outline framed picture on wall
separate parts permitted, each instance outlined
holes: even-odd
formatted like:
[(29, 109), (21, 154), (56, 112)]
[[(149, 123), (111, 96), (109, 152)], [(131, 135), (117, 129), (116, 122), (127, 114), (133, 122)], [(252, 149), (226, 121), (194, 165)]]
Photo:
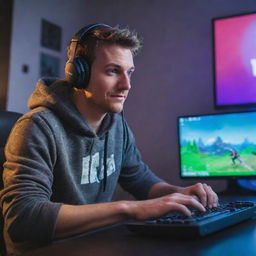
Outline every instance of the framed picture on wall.
[(53, 50), (60, 51), (61, 49), (61, 34), (62, 30), (60, 26), (52, 23), (44, 19), (42, 19), (41, 22), (41, 44), (42, 46)]
[(43, 77), (59, 77), (59, 72), (60, 62), (59, 58), (52, 56), (49, 55), (44, 53), (41, 53), (40, 60), (40, 76)]

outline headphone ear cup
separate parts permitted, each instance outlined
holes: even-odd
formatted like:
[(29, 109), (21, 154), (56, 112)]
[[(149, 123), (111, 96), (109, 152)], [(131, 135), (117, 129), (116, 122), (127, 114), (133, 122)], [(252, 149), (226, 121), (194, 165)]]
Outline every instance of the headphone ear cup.
[(80, 57), (76, 57), (73, 61), (69, 61), (66, 63), (65, 70), (65, 77), (68, 82), (72, 84), (72, 86), (80, 89), (84, 89), (88, 85), (90, 77), (90, 68), (88, 63), (85, 58)]
[(77, 71), (77, 82), (75, 86), (78, 88), (82, 88), (80, 89), (86, 88), (87, 84), (88, 85), (90, 77), (90, 67), (86, 59), (81, 57), (78, 57), (74, 59), (74, 63)]

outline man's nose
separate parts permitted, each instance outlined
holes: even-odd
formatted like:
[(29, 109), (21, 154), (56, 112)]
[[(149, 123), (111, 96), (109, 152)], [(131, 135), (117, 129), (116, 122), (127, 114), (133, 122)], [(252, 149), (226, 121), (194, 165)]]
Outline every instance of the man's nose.
[(119, 82), (119, 89), (126, 90), (130, 90), (131, 87), (130, 78), (127, 74), (123, 74)]

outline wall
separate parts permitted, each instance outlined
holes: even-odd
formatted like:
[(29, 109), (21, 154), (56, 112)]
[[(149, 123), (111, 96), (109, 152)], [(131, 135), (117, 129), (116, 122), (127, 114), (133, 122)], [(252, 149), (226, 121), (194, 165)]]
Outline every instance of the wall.
[[(127, 26), (135, 30), (143, 37), (144, 47), (140, 55), (135, 58), (136, 71), (133, 77), (133, 86), (125, 108), (126, 117), (136, 137), (137, 143), (145, 162), (161, 177), (171, 182), (181, 185), (188, 185), (192, 181), (184, 181), (179, 178), (179, 168), (176, 117), (182, 115), (209, 113), (214, 113), (213, 84), (211, 18), (247, 12), (256, 11), (256, 0), (250, 0), (128, 0), (61, 1), (53, 0), (36, 1), (30, 0), (16, 0), (12, 53), (12, 73), (10, 74), (9, 109), (25, 111), (25, 100), (31, 92), (38, 77), (38, 54), (42, 49), (39, 45), (40, 33), (39, 29), (41, 16), (59, 24), (65, 28), (63, 42), (74, 32), (73, 28), (81, 24), (100, 22), (116, 25)], [(223, 181), (211, 181), (210, 184), (218, 191), (224, 190), (226, 183)], [(29, 75), (23, 75), (20, 71), (21, 63), (29, 63), (31, 70)], [(61, 54), (64, 63), (65, 51), (63, 50)], [(79, 3), (84, 3), (84, 8), (79, 8)], [(27, 12), (31, 15), (23, 15)]]
[[(60, 76), (63, 77), (63, 71), (66, 60), (66, 47), (71, 37), (78, 29), (84, 25), (84, 17), (86, 13), (85, 1), (81, 0), (64, 1), (62, 0), (39, 1), (27, 0), (14, 0), (14, 7), (12, 33), (11, 54), (10, 63), (9, 86), (7, 104), (7, 109), (24, 113), (28, 110), (26, 106), (28, 97), (34, 89), (37, 81), (40, 76), (39, 64), (40, 60), (40, 55), (42, 52), (58, 58), (60, 59)], [(40, 45), (41, 35), (41, 19), (43, 18), (50, 22), (58, 25), (62, 27), (62, 47), (60, 52), (43, 47)], [(29, 73), (22, 73), (22, 66), (23, 64), (28, 65), (29, 69)]]
[[(90, 15), (86, 18), (89, 23), (99, 20), (113, 25), (118, 24), (134, 29), (144, 38), (144, 47), (142, 52), (135, 60), (136, 69), (133, 79), (133, 86), (125, 108), (126, 117), (135, 134), (138, 146), (145, 162), (163, 178), (176, 184), (188, 185), (197, 181), (184, 181), (179, 178), (179, 171), (178, 148), (176, 118), (181, 115), (208, 113), (218, 112), (214, 109), (213, 86), (213, 69), (211, 18), (248, 12), (256, 11), (256, 1), (252, 0), (170, 0), (139, 0), (121, 1), (110, 0), (106, 3), (98, 0), (94, 2), (90, 1), (87, 4), (87, 10)], [(226, 188), (226, 182), (222, 180), (208, 181), (218, 192)]]

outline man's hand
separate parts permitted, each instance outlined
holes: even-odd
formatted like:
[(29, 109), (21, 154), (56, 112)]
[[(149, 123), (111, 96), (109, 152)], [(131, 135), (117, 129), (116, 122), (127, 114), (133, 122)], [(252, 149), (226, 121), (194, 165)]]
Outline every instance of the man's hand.
[(141, 201), (130, 201), (128, 208), (128, 215), (134, 218), (139, 220), (143, 220), (155, 217), (159, 217), (171, 211), (178, 211), (184, 214), (184, 215), (191, 216), (191, 212), (187, 206), (197, 209), (201, 211), (205, 211), (204, 207), (196, 198), (192, 196), (179, 193), (171, 193), (173, 194), (166, 195), (158, 198)]
[(194, 185), (186, 187), (175, 186), (167, 183), (165, 182), (159, 182), (152, 186), (152, 187), (149, 192), (148, 198), (155, 198), (170, 194), (176, 193), (180, 193), (186, 195), (192, 196), (193, 198), (197, 200), (205, 207), (207, 207), (206, 206), (210, 208), (215, 207), (218, 205), (218, 198), (217, 194), (213, 191), (211, 187), (206, 184), (202, 183), (198, 183)]
[(205, 208), (206, 206), (210, 208), (215, 207), (217, 207), (218, 203), (218, 197), (216, 193), (214, 192), (210, 186), (204, 183), (198, 183), (196, 184), (188, 187), (182, 188), (181, 187), (178, 191), (183, 194), (186, 195), (196, 196)]

